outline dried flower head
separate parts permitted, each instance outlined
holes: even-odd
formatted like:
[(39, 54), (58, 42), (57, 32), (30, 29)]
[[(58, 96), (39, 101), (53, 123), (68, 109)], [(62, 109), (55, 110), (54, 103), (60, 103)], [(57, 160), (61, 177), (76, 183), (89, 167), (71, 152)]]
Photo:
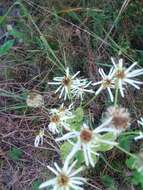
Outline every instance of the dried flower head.
[(33, 108), (42, 107), (44, 105), (44, 101), (43, 96), (38, 93), (34, 92), (30, 92), (27, 97), (26, 102), (29, 107), (35, 107)]
[(127, 109), (120, 107), (114, 107), (112, 106), (108, 108), (106, 113), (105, 114), (104, 121), (102, 125), (102, 129), (103, 128), (107, 127), (108, 130), (108, 128), (110, 129), (117, 134), (129, 128), (130, 124), (130, 115), (128, 111), (127, 110)]

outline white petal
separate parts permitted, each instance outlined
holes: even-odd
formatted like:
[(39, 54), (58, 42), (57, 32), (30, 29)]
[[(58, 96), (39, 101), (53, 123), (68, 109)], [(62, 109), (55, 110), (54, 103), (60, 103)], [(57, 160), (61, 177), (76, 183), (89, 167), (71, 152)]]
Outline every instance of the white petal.
[(48, 165), (47, 168), (51, 171), (56, 175), (59, 175), (58, 171), (55, 170), (55, 169)]
[(125, 73), (127, 74), (136, 64), (137, 66), (137, 62), (135, 62), (127, 69), (126, 69)]

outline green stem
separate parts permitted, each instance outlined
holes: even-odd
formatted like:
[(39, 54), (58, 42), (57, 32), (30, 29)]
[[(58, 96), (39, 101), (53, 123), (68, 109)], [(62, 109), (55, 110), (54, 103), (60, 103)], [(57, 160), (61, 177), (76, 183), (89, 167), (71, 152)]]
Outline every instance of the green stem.
[(97, 95), (93, 96), (83, 107), (84, 108), (89, 105), (92, 101), (94, 101), (97, 96)]
[(135, 155), (129, 152), (123, 148), (117, 145), (116, 144), (116, 148), (117, 148), (128, 155), (132, 157), (137, 157)]
[(114, 86), (116, 86), (115, 97), (114, 106), (117, 107), (118, 107), (118, 100), (119, 90), (118, 83), (119, 83), (117, 79), (116, 85)]

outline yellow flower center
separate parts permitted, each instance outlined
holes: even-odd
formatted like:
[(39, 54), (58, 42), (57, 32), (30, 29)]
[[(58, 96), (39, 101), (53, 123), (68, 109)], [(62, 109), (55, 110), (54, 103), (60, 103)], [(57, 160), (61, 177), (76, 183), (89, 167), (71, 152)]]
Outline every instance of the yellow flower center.
[(104, 88), (111, 87), (112, 83), (112, 81), (108, 79), (104, 80), (102, 84)]
[(60, 187), (64, 187), (68, 185), (69, 181), (69, 177), (64, 174), (61, 174), (59, 175), (57, 181), (58, 179), (58, 184)]

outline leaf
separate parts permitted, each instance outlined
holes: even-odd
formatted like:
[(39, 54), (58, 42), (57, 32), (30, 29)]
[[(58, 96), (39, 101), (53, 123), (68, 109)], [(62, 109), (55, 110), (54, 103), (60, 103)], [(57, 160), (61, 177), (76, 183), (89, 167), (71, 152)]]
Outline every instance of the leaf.
[(140, 172), (135, 171), (132, 178), (132, 183), (136, 185), (140, 185), (139, 184), (143, 187), (143, 174), (139, 173)]
[(119, 139), (119, 146), (123, 148), (128, 151), (130, 151), (131, 143), (132, 143), (133, 135), (129, 135), (131, 136), (120, 136)]
[(32, 190), (39, 190), (39, 187), (42, 182), (40, 181), (42, 180), (35, 180), (32, 184)]
[(126, 164), (129, 169), (134, 169), (135, 167), (136, 158), (134, 157), (130, 157), (130, 158), (126, 160)]
[(114, 179), (108, 175), (103, 175), (105, 176), (101, 176), (101, 179), (105, 187), (110, 189), (111, 190), (117, 190), (117, 188), (116, 188)]
[[(103, 152), (111, 150), (114, 146), (115, 145), (111, 145), (104, 143), (100, 142), (98, 147), (94, 149), (97, 151), (103, 151)], [(115, 142), (116, 138), (116, 136), (112, 133), (110, 132), (103, 135), (101, 135), (98, 137), (102, 140), (103, 139), (105, 141)]]
[(12, 160), (17, 161), (21, 158), (22, 154), (22, 151), (21, 150), (16, 148), (12, 148), (12, 149), (8, 151), (8, 155)]
[(9, 35), (11, 35), (15, 37), (15, 38), (22, 39), (23, 38), (22, 33), (21, 33), (15, 29), (13, 29), (9, 31)]
[(6, 42), (0, 47), (0, 55), (3, 55), (8, 54), (6, 53), (10, 50), (14, 43), (14, 40), (10, 40)]
[(75, 117), (69, 121), (70, 127), (73, 131), (74, 130), (79, 131), (81, 127), (83, 121), (84, 113), (82, 108), (80, 107), (78, 107), (75, 111), (74, 116), (75, 114)]
[(64, 161), (65, 159), (70, 152), (72, 148), (72, 145), (68, 142), (64, 142), (60, 147), (61, 157)]

